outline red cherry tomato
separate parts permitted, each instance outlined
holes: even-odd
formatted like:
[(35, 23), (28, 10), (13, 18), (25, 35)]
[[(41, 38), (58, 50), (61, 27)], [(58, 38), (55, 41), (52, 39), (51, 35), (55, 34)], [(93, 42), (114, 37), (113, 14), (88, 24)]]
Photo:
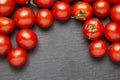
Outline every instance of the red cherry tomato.
[(113, 3), (120, 3), (120, 0), (107, 0), (108, 2)]
[(110, 46), (108, 51), (110, 59), (115, 62), (120, 62), (120, 42), (116, 42), (118, 43), (114, 43)]
[(33, 10), (29, 8), (25, 7), (21, 8), (20, 8), (15, 12), (14, 17), (14, 21), (16, 25), (20, 28), (29, 28), (34, 24), (35, 20), (35, 15)]
[(103, 33), (103, 28), (104, 28), (101, 20), (100, 20), (96, 18), (90, 18), (92, 19), (88, 19), (84, 24), (82, 30), (85, 37), (90, 40), (95, 40), (101, 38)]
[(36, 21), (39, 26), (39, 27), (43, 28), (47, 28), (51, 26), (53, 23), (53, 17), (51, 12), (47, 9), (40, 9), (37, 13), (36, 17)]
[(92, 11), (93, 13), (91, 5), (85, 2), (79, 2), (81, 1), (77, 2), (73, 5), (72, 12), (73, 17), (79, 20), (85, 20), (91, 17), (92, 15)]
[(94, 2), (96, 0), (83, 0), (81, 1), (88, 2)]
[(120, 40), (120, 25), (118, 23), (114, 22), (111, 22), (107, 23), (104, 29), (104, 34), (107, 39), (108, 40), (112, 42), (116, 42)]
[(5, 56), (7, 53), (8, 55), (8, 53), (10, 50), (12, 46), (11, 41), (6, 35), (0, 34), (0, 56)]
[(53, 7), (52, 9), (52, 13), (55, 18), (59, 20), (68, 20), (70, 18), (71, 14), (71, 9), (70, 5), (64, 2), (60, 1), (58, 2), (56, 2)]
[(120, 23), (120, 9), (119, 11), (120, 7), (120, 4), (118, 4), (114, 5), (111, 9), (110, 14), (111, 19), (116, 22)]
[(110, 11), (110, 4), (105, 0), (96, 0), (93, 4), (93, 13), (98, 17), (104, 17), (108, 15)]
[(26, 62), (28, 58), (28, 54), (27, 53), (24, 49), (20, 48), (15, 48), (11, 50), (8, 54), (8, 61), (10, 64), (11, 65), (15, 67), (19, 67), (23, 66)]
[(23, 5), (28, 3), (29, 0), (15, 0), (17, 4)]
[(40, 7), (43, 8), (48, 8), (52, 6), (54, 4), (55, 0), (34, 0), (35, 4), (36, 4)]
[(107, 51), (107, 45), (105, 41), (101, 40), (97, 40), (93, 41), (91, 44), (90, 42), (89, 48), (89, 52), (92, 57), (97, 58), (103, 57), (106, 53)]
[(38, 40), (36, 33), (29, 29), (23, 29), (19, 31), (18, 32), (16, 36), (16, 41), (19, 46), (25, 49), (30, 49), (34, 48), (37, 44)]
[(12, 32), (14, 28), (14, 23), (12, 19), (5, 17), (0, 17), (0, 33), (4, 34), (8, 34)]
[(72, 2), (74, 0), (62, 0), (60, 1), (68, 2)]
[(14, 9), (15, 3), (14, 5), (14, 0), (0, 0), (0, 16), (7, 16), (12, 13), (12, 12)]

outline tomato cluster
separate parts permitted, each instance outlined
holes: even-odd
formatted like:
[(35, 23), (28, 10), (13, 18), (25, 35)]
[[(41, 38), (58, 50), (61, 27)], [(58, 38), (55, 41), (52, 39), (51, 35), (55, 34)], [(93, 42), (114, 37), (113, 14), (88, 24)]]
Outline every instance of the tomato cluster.
[[(28, 58), (28, 54), (26, 50), (29, 50), (33, 48), (37, 45), (38, 41), (38, 39), (37, 35), (34, 31), (30, 29), (34, 24), (36, 22), (39, 27), (42, 28), (48, 28), (53, 25), (54, 19), (54, 18), (58, 20), (63, 21), (67, 20), (71, 18), (76, 19), (80, 21), (83, 21), (84, 23), (82, 27), (83, 34), (87, 39), (92, 41), (89, 46), (89, 51), (90, 55), (96, 58), (98, 58), (102, 57), (108, 52), (110, 59), (115, 62), (120, 62), (120, 23), (120, 0), (81, 0), (77, 1), (73, 0), (27, 0), (0, 0), (0, 56), (4, 56), (7, 55), (8, 61), (12, 66), (17, 67), (23, 66), (26, 62)], [(17, 32), (16, 37), (16, 42), (19, 46), (16, 48), (12, 48), (12, 43), (8, 35), (9, 34), (14, 31), (15, 26), (16, 26), (21, 29)], [(108, 23), (104, 26), (101, 20), (101, 18), (108, 16), (109, 14), (112, 21)], [(27, 7), (26, 3), (27, 4), (30, 4), (40, 8), (36, 14), (34, 12), (31, 8)], [(104, 40), (100, 39), (103, 35), (108, 41), (112, 43), (109, 48), (107, 44)], [(25, 5), (25, 6), (18, 9), (13, 13), (14, 8), (15, 10), (15, 4), (20, 5)], [(14, 14), (13, 19), (8, 16), (12, 14)]]

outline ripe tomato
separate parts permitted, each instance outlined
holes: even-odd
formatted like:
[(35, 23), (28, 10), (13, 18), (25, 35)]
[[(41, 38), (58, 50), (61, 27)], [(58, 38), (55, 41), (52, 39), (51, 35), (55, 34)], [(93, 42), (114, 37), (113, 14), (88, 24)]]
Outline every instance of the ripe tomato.
[(98, 17), (104, 17), (108, 15), (110, 11), (110, 4), (105, 0), (96, 0), (93, 4), (93, 13)]
[(11, 50), (8, 54), (8, 61), (10, 64), (11, 65), (15, 67), (19, 67), (23, 66), (26, 62), (28, 58), (28, 54), (27, 53), (24, 49), (20, 48), (15, 48)]
[(108, 51), (110, 59), (115, 62), (120, 62), (120, 42), (116, 42), (118, 43), (114, 43), (109, 47)]
[(16, 41), (19, 46), (25, 49), (30, 49), (34, 48), (37, 44), (38, 40), (36, 33), (29, 29), (23, 29), (19, 31), (18, 32), (16, 36)]
[(8, 34), (12, 32), (14, 28), (14, 23), (12, 19), (5, 17), (0, 17), (0, 33), (4, 34)]
[(15, 6), (14, 1), (15, 0), (0, 0), (0, 16), (7, 16), (13, 12), (11, 11), (13, 11)]
[(37, 12), (36, 17), (36, 21), (39, 26), (39, 27), (43, 28), (47, 28), (51, 26), (53, 22), (53, 17), (51, 12), (47, 9), (41, 9)]
[(71, 9), (70, 5), (64, 2), (60, 1), (58, 2), (56, 2), (52, 8), (52, 13), (55, 18), (59, 20), (68, 20), (70, 18), (71, 14)]
[(112, 42), (116, 42), (120, 40), (120, 25), (118, 23), (114, 22), (111, 22), (107, 23), (104, 29), (104, 34), (107, 39), (108, 40)]
[(35, 4), (36, 4), (40, 7), (43, 8), (48, 8), (52, 6), (54, 4), (55, 0), (34, 0)]
[(12, 46), (11, 41), (6, 35), (0, 34), (0, 56), (5, 56), (7, 53), (8, 55), (8, 53), (10, 50)]
[(116, 22), (120, 23), (120, 9), (119, 11), (120, 7), (120, 4), (118, 4), (114, 5), (111, 9), (110, 14), (111, 19)]
[(29, 28), (34, 24), (35, 20), (35, 15), (33, 10), (29, 8), (25, 7), (21, 8), (20, 8), (15, 12), (14, 17), (14, 21), (16, 25), (20, 28)]
[(23, 5), (28, 3), (29, 0), (15, 0), (17, 4)]
[(103, 28), (104, 28), (101, 20), (100, 20), (96, 18), (91, 18), (87, 20), (83, 25), (82, 30), (85, 37), (90, 40), (95, 40), (101, 38), (103, 33)]
[(92, 11), (93, 13), (91, 5), (85, 2), (79, 2), (81, 1), (77, 2), (73, 5), (72, 12), (73, 17), (79, 20), (85, 20), (91, 17), (92, 15)]
[(96, 0), (83, 0), (81, 1), (88, 2), (94, 2)]
[(101, 40), (97, 40), (93, 41), (91, 44), (90, 42), (89, 48), (89, 52), (92, 57), (97, 58), (103, 57), (106, 53), (107, 51), (107, 45), (105, 41)]
[(108, 2), (113, 3), (120, 3), (120, 0), (107, 0)]
[(62, 0), (60, 1), (68, 2), (72, 2), (74, 0)]

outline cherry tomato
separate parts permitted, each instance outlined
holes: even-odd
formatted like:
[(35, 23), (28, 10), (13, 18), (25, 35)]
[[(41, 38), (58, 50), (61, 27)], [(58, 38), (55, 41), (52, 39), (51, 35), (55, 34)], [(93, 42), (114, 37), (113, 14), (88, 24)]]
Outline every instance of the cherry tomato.
[(120, 40), (120, 25), (118, 23), (114, 22), (111, 22), (107, 23), (104, 29), (104, 34), (107, 39), (108, 40), (112, 42), (116, 42)]
[(74, 0), (62, 0), (60, 1), (68, 2), (72, 2)]
[(83, 0), (81, 1), (88, 2), (94, 2), (96, 0)]
[(7, 16), (13, 12), (11, 11), (13, 11), (15, 6), (14, 1), (15, 0), (0, 0), (0, 16)]
[(104, 17), (108, 15), (110, 11), (110, 4), (105, 0), (96, 0), (93, 4), (93, 13), (98, 17)]
[(29, 8), (25, 7), (21, 8), (20, 8), (15, 12), (14, 17), (14, 21), (16, 25), (20, 28), (29, 28), (34, 24), (35, 20), (35, 15), (33, 10)]
[(103, 33), (103, 28), (104, 28), (101, 20), (100, 20), (96, 18), (91, 18), (87, 20), (84, 24), (82, 30), (85, 37), (90, 40), (95, 40), (101, 38)]
[(5, 17), (0, 17), (0, 33), (4, 34), (8, 34), (12, 32), (14, 28), (14, 23), (12, 19)]
[(52, 8), (52, 13), (55, 18), (59, 20), (68, 20), (70, 18), (71, 14), (71, 9), (70, 5), (64, 2), (60, 1), (58, 2), (56, 2)]
[(120, 7), (120, 4), (118, 4), (114, 5), (111, 9), (110, 14), (111, 19), (116, 22), (120, 23), (120, 9), (119, 11)]
[(47, 9), (40, 9), (37, 13), (36, 17), (36, 21), (39, 26), (39, 27), (43, 28), (47, 28), (51, 26), (53, 23), (53, 17), (51, 12)]
[(120, 3), (120, 0), (107, 0), (108, 2), (113, 3)]
[(28, 3), (29, 0), (15, 0), (17, 4), (23, 5)]
[(36, 4), (40, 7), (43, 8), (48, 8), (52, 6), (54, 4), (55, 0), (34, 0), (35, 4)]
[(115, 62), (120, 62), (120, 42), (116, 42), (118, 43), (114, 43), (109, 47), (108, 51), (110, 59)]
[(93, 41), (91, 44), (90, 42), (89, 48), (89, 52), (92, 57), (97, 58), (103, 57), (106, 53), (107, 51), (107, 45), (105, 41), (101, 40), (97, 40)]
[(0, 34), (0, 56), (5, 56), (7, 53), (8, 55), (8, 53), (10, 50), (12, 46), (11, 41), (6, 35)]
[(16, 36), (16, 41), (19, 46), (25, 49), (30, 49), (34, 48), (37, 44), (38, 40), (36, 33), (29, 29), (23, 29), (19, 31), (18, 32)]
[(92, 15), (92, 11), (93, 13), (91, 5), (85, 2), (78, 1), (80, 2), (77, 2), (73, 5), (72, 12), (73, 17), (79, 20), (85, 20), (91, 17)]
[(23, 66), (26, 62), (28, 58), (28, 54), (27, 53), (24, 49), (20, 48), (16, 48), (12, 49), (8, 54), (8, 58), (7, 56), (8, 60), (8, 61), (10, 64), (11, 65), (14, 67), (19, 67)]

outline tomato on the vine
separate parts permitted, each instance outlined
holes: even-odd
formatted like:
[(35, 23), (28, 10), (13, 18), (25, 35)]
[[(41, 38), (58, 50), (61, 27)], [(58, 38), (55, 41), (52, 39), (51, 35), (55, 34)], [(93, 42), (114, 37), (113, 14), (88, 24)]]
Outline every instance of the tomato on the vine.
[(11, 14), (14, 9), (15, 5), (15, 4), (14, 0), (0, 0), (0, 16), (7, 16)]
[(120, 62), (120, 42), (116, 42), (118, 43), (114, 43), (109, 47), (108, 52), (110, 59), (114, 62)]
[(94, 2), (96, 0), (83, 0), (81, 1), (88, 2)]
[(0, 17), (0, 33), (4, 34), (8, 34), (12, 32), (14, 28), (14, 23), (12, 19), (5, 17)]
[(104, 29), (102, 21), (97, 18), (91, 18), (87, 20), (83, 25), (82, 30), (85, 37), (90, 40), (95, 40), (101, 38), (103, 33), (103, 27)]
[(104, 17), (108, 15), (110, 11), (110, 4), (105, 0), (96, 0), (93, 4), (93, 13), (98, 17)]
[(6, 35), (0, 34), (0, 56), (5, 56), (7, 53), (8, 55), (8, 53), (10, 50), (12, 46), (11, 41)]
[(97, 40), (93, 41), (91, 44), (90, 42), (89, 48), (89, 52), (92, 57), (97, 58), (103, 57), (106, 53), (107, 51), (107, 43), (105, 41), (101, 40)]
[(37, 12), (36, 17), (36, 21), (39, 26), (39, 27), (43, 28), (47, 28), (51, 26), (53, 23), (53, 17), (51, 12), (47, 9), (41, 9)]
[(30, 1), (28, 0), (15, 0), (17, 4), (23, 5), (28, 3)]
[(29, 29), (22, 29), (19, 31), (18, 32), (16, 36), (16, 41), (19, 46), (25, 49), (30, 49), (34, 48), (37, 44), (38, 40), (38, 38), (35, 32)]
[(93, 11), (92, 7), (89, 3), (78, 1), (80, 2), (77, 2), (73, 5), (72, 10), (72, 14), (75, 19), (82, 20), (86, 20), (92, 16)]
[(28, 58), (28, 54), (27, 53), (24, 49), (20, 48), (13, 48), (8, 54), (8, 58), (7, 56), (9, 64), (13, 66), (14, 67), (19, 67), (23, 66), (26, 62)]
[(34, 24), (35, 20), (35, 16), (34, 12), (31, 8), (25, 7), (21, 7), (23, 8), (20, 8), (15, 12), (14, 17), (14, 21), (17, 26), (17, 27), (22, 28), (29, 28)]

